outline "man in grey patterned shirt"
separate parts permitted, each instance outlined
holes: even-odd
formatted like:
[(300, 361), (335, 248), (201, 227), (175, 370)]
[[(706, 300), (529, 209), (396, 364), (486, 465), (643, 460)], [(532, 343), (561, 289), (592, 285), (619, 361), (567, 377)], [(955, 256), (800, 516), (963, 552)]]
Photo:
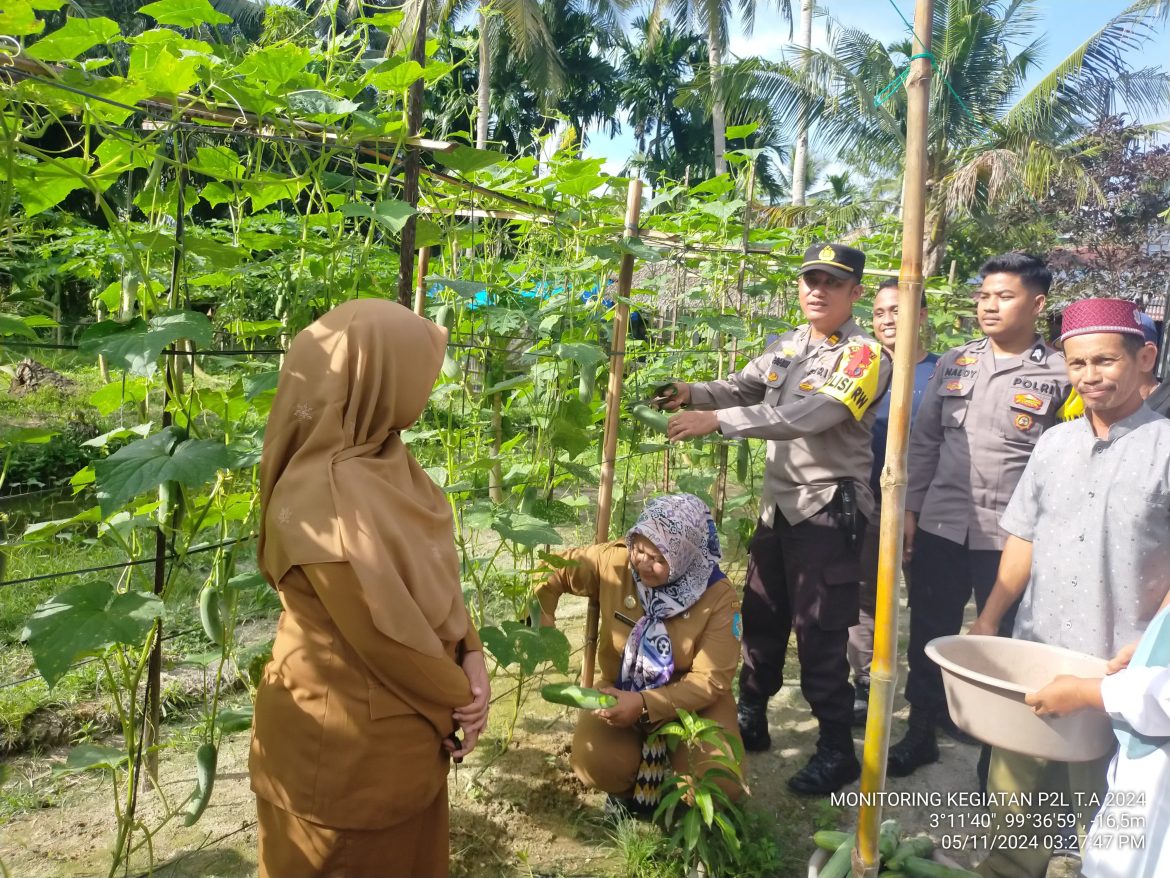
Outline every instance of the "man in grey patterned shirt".
[[(1022, 596), (1012, 636), (1109, 658), (1141, 634), (1170, 587), (1170, 421), (1150, 411), (1141, 401), (1142, 375), (1152, 367), (1156, 349), (1144, 339), (1134, 304), (1120, 299), (1093, 299), (1074, 303), (1064, 312), (1062, 337), (1070, 380), (1084, 401), (1086, 417), (1051, 428), (1040, 438), (1000, 523), (1009, 534), (993, 591), (970, 634), (995, 634), (1005, 612)], [(1020, 845), (1003, 844), (981, 863), (978, 874), (996, 878), (1044, 878), (1051, 851), (1034, 843), (1053, 835), (1037, 827), (1058, 828), (1063, 814), (1032, 807), (1007, 807), (1011, 793), (1063, 793), (1065, 805), (1077, 813), (1081, 837), (1104, 795), (1109, 757), (1089, 763), (1049, 762), (994, 748), (987, 791), (1006, 803), (995, 808), (999, 833), (1021, 837)]]

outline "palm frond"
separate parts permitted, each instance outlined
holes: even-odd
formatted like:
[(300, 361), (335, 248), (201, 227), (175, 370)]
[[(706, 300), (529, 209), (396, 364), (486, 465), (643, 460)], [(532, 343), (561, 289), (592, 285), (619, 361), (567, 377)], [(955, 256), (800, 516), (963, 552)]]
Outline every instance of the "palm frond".
[[(1108, 22), (1065, 58), (1006, 112), (1002, 121), (1008, 127), (1033, 130), (1065, 124), (1076, 119), (1084, 104), (1084, 96), (1108, 81), (1124, 75), (1127, 71), (1124, 54), (1141, 48), (1154, 37), (1156, 25), (1165, 22), (1170, 14), (1170, 0), (1137, 0)], [(1167, 101), (1165, 95), (1156, 106), (1164, 106)]]

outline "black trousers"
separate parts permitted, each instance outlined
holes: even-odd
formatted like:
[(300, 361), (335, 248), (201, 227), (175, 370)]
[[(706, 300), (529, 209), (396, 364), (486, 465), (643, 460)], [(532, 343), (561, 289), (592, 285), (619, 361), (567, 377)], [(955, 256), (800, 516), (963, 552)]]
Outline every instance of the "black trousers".
[(791, 633), (795, 630), (801, 671), (801, 690), (824, 734), (828, 725), (847, 736), (852, 717), (853, 690), (849, 682), (849, 665), (846, 652), (849, 627), (857, 623), (860, 572), (859, 547), (853, 548), (828, 507), (796, 525), (789, 525), (778, 509), (771, 528), (760, 521), (749, 547), (750, 557), (743, 604), (743, 664), (740, 677), (741, 699), (762, 701), (778, 692), (782, 684), (786, 651)]
[[(904, 694), (914, 710), (940, 717), (948, 710), (939, 667), (925, 655), (925, 647), (933, 638), (961, 633), (965, 608), (973, 593), (977, 609), (981, 612), (994, 585), (1002, 552), (998, 550), (975, 550), (921, 530), (915, 536), (909, 579), (910, 634), (908, 652), (909, 673)], [(1000, 634), (1010, 636), (1016, 610), (1014, 605), (1001, 623)]]

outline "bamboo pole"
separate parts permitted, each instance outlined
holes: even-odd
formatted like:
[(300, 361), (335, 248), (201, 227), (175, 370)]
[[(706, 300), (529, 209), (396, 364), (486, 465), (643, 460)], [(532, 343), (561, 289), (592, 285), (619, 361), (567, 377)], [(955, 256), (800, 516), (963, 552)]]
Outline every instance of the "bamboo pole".
[[(871, 692), (864, 748), (861, 784), (862, 803), (852, 866), (854, 878), (876, 878), (879, 869), (878, 834), (882, 815), (879, 798), (871, 795), (885, 788), (887, 761), (897, 669), (898, 617), (898, 584), (902, 558), (908, 440), (912, 400), (923, 269), (928, 154), (927, 147), (932, 59), (920, 56), (914, 60), (906, 83), (908, 106), (903, 222), (903, 246), (899, 285), (899, 307), (886, 457), (881, 476), (882, 493), (874, 643), (871, 671)], [(917, 0), (914, 27), (916, 38), (915, 54), (930, 53), (934, 8), (934, 0)]]
[[(601, 543), (609, 540), (619, 422), (624, 378), (625, 349), (629, 319), (628, 300), (632, 286), (634, 256), (627, 252), (622, 258), (619, 272), (616, 313), (613, 325), (613, 336), (604, 428), (603, 453), (598, 501), (595, 542)], [(582, 679), (585, 686), (593, 686), (599, 623), (600, 607), (597, 599), (591, 599), (588, 607)], [(633, 178), (629, 185), (624, 234), (626, 238), (637, 237), (643, 186), (641, 179)]]
[(426, 282), (432, 250), (431, 246), (425, 246), (420, 249), (417, 268), (414, 303), (414, 312), (420, 316), (424, 316), (427, 290)]

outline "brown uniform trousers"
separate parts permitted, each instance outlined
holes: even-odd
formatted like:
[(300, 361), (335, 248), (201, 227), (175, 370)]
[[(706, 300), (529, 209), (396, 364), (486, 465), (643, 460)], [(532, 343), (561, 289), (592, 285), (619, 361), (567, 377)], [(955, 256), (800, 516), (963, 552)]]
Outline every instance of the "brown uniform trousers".
[[(675, 671), (668, 685), (643, 691), (652, 724), (656, 726), (675, 718), (680, 708), (717, 722), (730, 737), (739, 738), (732, 684), (740, 653), (737, 631), (738, 602), (733, 588), (726, 579), (714, 582), (688, 611), (664, 622), (672, 643)], [(630, 570), (624, 540), (560, 553), (578, 564), (558, 571), (535, 590), (545, 617), (554, 620), (559, 598), (564, 592), (600, 600), (600, 629), (597, 658), (600, 675), (599, 687), (614, 686), (619, 678), (622, 654), (632, 626), (614, 615), (619, 614), (636, 623), (643, 615)], [(633, 789), (645, 733), (640, 727), (614, 728), (587, 711), (580, 712), (574, 736), (571, 763), (576, 774), (587, 786), (617, 795), (629, 795)], [(680, 747), (671, 755), (675, 772), (699, 776), (709, 765), (710, 751), (695, 753)], [(742, 791), (737, 785), (720, 783), (729, 794), (737, 797)]]
[(447, 657), (428, 657), (389, 639), (375, 627), (352, 568), (343, 562), (293, 567), (279, 585), (283, 607), (273, 651), (257, 695), (250, 761), (251, 785), (258, 798), (260, 878), (376, 878), (444, 878), (448, 873), (447, 777), (449, 760), (440, 742), (453, 730), (452, 709), (472, 701), (468, 680), (455, 660), (457, 650), (482, 648), (472, 626), (462, 644), (446, 643)]

